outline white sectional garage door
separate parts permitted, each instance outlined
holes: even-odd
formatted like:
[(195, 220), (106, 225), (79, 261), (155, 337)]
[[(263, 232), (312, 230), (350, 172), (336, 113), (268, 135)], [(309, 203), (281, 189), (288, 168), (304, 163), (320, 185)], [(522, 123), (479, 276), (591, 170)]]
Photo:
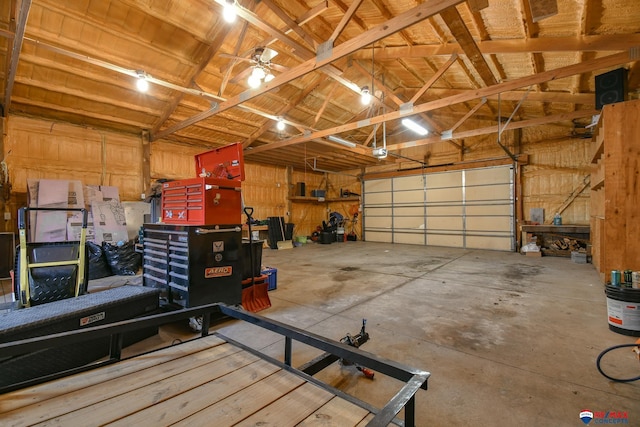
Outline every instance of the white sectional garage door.
[(511, 251), (515, 249), (513, 170), (511, 166), (492, 167), (364, 181), (364, 239), (369, 241), (470, 248), (479, 248)]

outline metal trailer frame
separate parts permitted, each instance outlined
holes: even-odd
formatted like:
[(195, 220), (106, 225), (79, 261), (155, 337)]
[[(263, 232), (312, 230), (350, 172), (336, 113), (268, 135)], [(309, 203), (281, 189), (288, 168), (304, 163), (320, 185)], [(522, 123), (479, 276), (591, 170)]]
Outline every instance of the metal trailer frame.
[[(115, 363), (121, 360), (122, 338), (124, 333), (144, 328), (154, 327), (202, 315), (203, 323), (201, 335), (198, 339), (209, 335), (209, 330), (212, 321), (230, 318), (242, 320), (284, 336), (284, 361), (278, 360), (217, 333), (213, 334), (228, 342), (252, 353), (263, 359), (299, 376), (305, 380), (321, 387), (333, 394), (351, 402), (376, 415), (367, 425), (372, 427), (393, 424), (410, 427), (415, 425), (415, 395), (420, 388), (427, 390), (427, 381), (431, 374), (372, 354), (359, 349), (259, 315), (219, 303), (150, 316), (74, 331), (0, 344), (0, 359), (39, 350), (43, 348), (55, 346), (66, 346), (89, 339), (107, 336), (111, 337), (110, 354), (109, 358), (95, 363), (22, 383), (0, 388), (0, 394)], [(383, 408), (377, 408), (353, 396), (347, 394), (292, 366), (292, 344), (294, 340), (371, 369), (377, 372), (399, 380), (405, 383), (395, 395)], [(404, 408), (404, 421), (396, 417)]]

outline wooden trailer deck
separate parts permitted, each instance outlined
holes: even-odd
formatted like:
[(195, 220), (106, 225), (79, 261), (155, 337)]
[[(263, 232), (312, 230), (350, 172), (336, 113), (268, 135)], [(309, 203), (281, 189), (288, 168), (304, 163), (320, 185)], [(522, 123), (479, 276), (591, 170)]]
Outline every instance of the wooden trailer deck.
[[(396, 416), (404, 407), (405, 425), (414, 425), (414, 395), (419, 388), (426, 388), (427, 373), (377, 358), (367, 353), (243, 311), (223, 306), (215, 309), (285, 335), (285, 362), (278, 361), (219, 335), (206, 335), (197, 339), (116, 362), (113, 357), (109, 363), (103, 362), (99, 367), (4, 393), (0, 397), (0, 419), (5, 426), (42, 425), (81, 426), (104, 425), (139, 426), (184, 425), (246, 426), (262, 425), (285, 426), (306, 425), (349, 426), (403, 424)], [(401, 376), (407, 383), (384, 408), (378, 409), (330, 387), (287, 364), (287, 354), (291, 354), (291, 339), (311, 344), (316, 343), (319, 348), (342, 357), (347, 354), (350, 358), (383, 373)], [(76, 340), (84, 334), (113, 334), (130, 330), (135, 321), (127, 321), (82, 331), (0, 345), (0, 357), (55, 342), (67, 345), (69, 339)], [(167, 317), (175, 318), (175, 314), (148, 316), (138, 323), (144, 326)], [(119, 356), (119, 349), (115, 348), (114, 356)], [(205, 313), (205, 326), (209, 319)]]

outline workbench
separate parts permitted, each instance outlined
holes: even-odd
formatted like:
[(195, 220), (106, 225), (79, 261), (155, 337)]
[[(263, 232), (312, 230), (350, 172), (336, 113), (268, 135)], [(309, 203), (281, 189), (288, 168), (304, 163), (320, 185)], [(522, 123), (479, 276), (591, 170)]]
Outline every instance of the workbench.
[[(361, 350), (248, 312), (221, 304), (210, 305), (150, 316), (117, 324), (0, 345), (0, 359), (49, 346), (66, 346), (98, 336), (110, 336), (115, 344), (119, 335), (138, 328), (174, 322), (198, 315), (203, 316), (202, 337), (122, 360), (119, 349), (114, 347), (110, 358), (56, 380), (0, 389), (0, 419), (7, 425), (31, 425), (37, 423), (64, 425), (120, 425), (124, 426), (199, 425), (252, 425), (292, 426), (306, 422), (314, 425), (319, 418), (331, 421), (331, 425), (348, 426), (385, 426), (392, 424), (404, 425), (397, 416), (403, 409), (405, 426), (415, 426), (415, 396), (420, 388), (426, 389), (430, 373), (377, 357)], [(293, 340), (375, 370), (376, 374), (396, 378), (399, 390), (384, 407), (379, 408), (327, 385), (315, 377), (291, 366)], [(211, 320), (225, 316), (244, 321), (284, 336), (284, 358), (278, 360), (214, 332), (209, 336)]]
[[(268, 239), (268, 225), (252, 225), (251, 228), (252, 231), (258, 231), (259, 233), (259, 239), (256, 240), (263, 240), (267, 241)], [(243, 224), (242, 227), (242, 237), (246, 239), (250, 238), (249, 237), (249, 229), (247, 224)]]

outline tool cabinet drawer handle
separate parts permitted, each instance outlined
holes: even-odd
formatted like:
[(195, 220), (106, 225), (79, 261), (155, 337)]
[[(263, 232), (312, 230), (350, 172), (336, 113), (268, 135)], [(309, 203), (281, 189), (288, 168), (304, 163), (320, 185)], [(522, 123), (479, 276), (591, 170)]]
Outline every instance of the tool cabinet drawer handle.
[(240, 232), (242, 228), (238, 227), (233, 227), (235, 228), (217, 229), (207, 229), (199, 228), (195, 230), (196, 234), (202, 234), (219, 233), (230, 232), (228, 231), (236, 232)]

